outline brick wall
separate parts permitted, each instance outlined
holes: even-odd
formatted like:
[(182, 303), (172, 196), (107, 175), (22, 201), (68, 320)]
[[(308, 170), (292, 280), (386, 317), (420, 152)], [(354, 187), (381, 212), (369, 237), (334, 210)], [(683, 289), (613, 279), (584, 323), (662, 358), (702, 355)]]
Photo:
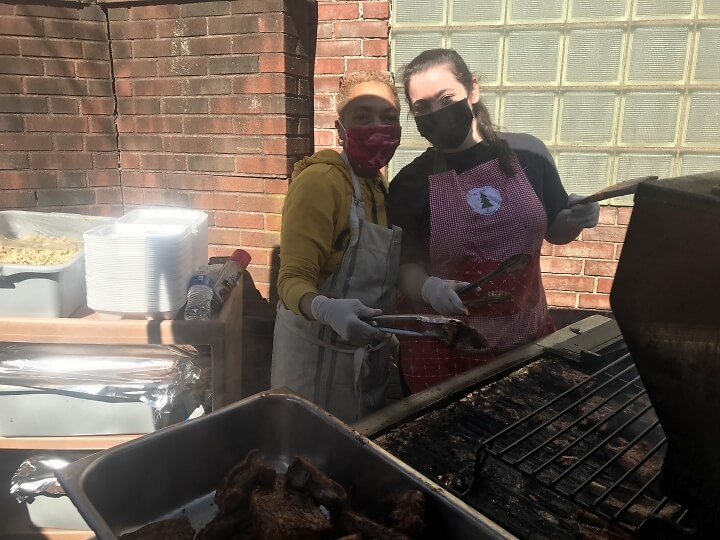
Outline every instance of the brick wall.
[(0, 183), (2, 208), (38, 208), (99, 214), (120, 215), (122, 211), (118, 163), (117, 140), (113, 120), (114, 102), (112, 94), (105, 16), (99, 6), (49, 6), (0, 3)]
[(279, 244), (280, 215), (293, 163), (311, 151), (310, 74), (307, 47), (287, 6), (295, 0), (237, 0), (179, 4), (108, 7), (111, 46), (118, 106), (118, 127), (123, 193), (125, 206), (161, 204), (203, 209), (209, 216), (211, 255), (226, 255), (243, 246), (253, 256), (249, 271), (265, 296), (269, 293), (272, 253)]

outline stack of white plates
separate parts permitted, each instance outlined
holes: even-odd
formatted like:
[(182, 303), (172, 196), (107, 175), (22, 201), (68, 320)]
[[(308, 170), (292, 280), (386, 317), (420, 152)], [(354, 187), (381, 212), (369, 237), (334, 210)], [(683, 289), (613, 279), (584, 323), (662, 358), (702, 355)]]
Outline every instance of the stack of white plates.
[(179, 310), (186, 300), (187, 288), (192, 272), (192, 242), (190, 229), (187, 225), (171, 224), (141, 224), (116, 222), (93, 229), (84, 233), (87, 306), (98, 312), (138, 314), (165, 314)]

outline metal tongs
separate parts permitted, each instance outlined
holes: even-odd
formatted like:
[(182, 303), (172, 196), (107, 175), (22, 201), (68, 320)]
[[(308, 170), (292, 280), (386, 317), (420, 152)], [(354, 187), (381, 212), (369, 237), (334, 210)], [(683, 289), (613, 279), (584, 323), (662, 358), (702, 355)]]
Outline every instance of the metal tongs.
[[(525, 268), (531, 260), (531, 256), (527, 254), (516, 254), (503, 261), (497, 268), (479, 279), (463, 287), (456, 291), (459, 296), (475, 291), (483, 284), (489, 281), (499, 275), (513, 272)], [(508, 300), (500, 293), (503, 291), (491, 291), (495, 296), (503, 299), (498, 301)]]
[(381, 315), (364, 319), (364, 321), (382, 332), (408, 336), (428, 337), (440, 340), (450, 348), (454, 348), (464, 342), (477, 349), (487, 347), (488, 342), (477, 330), (458, 319), (445, 316), (440, 316), (417, 314), (399, 314), (397, 315)]

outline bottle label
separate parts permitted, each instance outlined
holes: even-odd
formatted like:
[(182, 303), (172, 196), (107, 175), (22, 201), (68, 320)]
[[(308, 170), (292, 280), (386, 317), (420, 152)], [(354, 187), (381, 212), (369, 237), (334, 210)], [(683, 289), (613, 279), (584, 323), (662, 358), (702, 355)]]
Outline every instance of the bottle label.
[(190, 282), (189, 287), (196, 285), (203, 285), (207, 286), (212, 287), (212, 280), (209, 275), (203, 274), (199, 274), (192, 277)]

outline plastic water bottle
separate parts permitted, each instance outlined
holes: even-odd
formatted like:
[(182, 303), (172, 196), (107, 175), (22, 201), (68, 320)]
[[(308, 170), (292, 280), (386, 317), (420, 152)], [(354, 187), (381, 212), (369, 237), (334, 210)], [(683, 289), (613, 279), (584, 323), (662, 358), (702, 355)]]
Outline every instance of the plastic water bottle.
[(207, 266), (201, 266), (191, 279), (187, 295), (187, 300), (184, 317), (185, 320), (209, 320), (211, 315), (213, 294), (213, 282), (209, 275)]

